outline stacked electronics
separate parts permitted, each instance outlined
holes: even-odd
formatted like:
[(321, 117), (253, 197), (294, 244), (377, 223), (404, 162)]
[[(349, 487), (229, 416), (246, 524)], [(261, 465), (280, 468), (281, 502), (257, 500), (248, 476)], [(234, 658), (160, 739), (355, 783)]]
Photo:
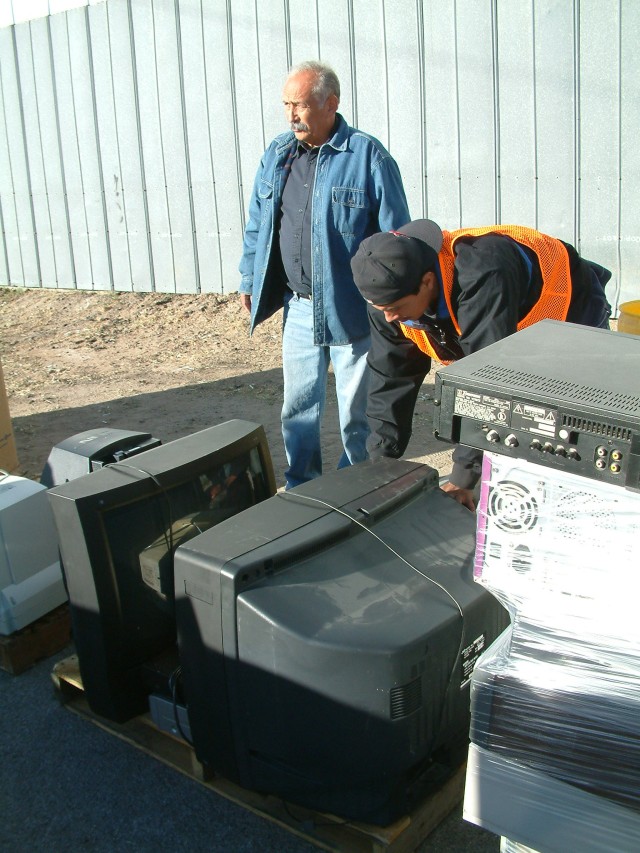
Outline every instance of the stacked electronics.
[(267, 440), (262, 426), (235, 419), (105, 466), (48, 490), (68, 584), (73, 630), (85, 697), (93, 713), (120, 723), (148, 711), (156, 723), (192, 743), (197, 758), (211, 770), (248, 789), (279, 796), (295, 804), (385, 826), (407, 812), (460, 768), (468, 750), (471, 672), (480, 655), (509, 624), (508, 612), (491, 593), (474, 582), (475, 517), (441, 491), (436, 470), (420, 463), (386, 458), (334, 471), (287, 492), (277, 493)]
[(107, 428), (99, 428), (74, 435), (52, 448), (39, 483), (27, 478), (0, 472), (0, 635), (10, 635), (30, 625), (67, 601), (63, 568), (60, 562), (58, 540), (47, 492), (48, 487), (69, 481), (116, 461), (121, 460), (162, 443), (148, 434)]
[(470, 356), (437, 374), (437, 432), (485, 450), (478, 513), (475, 578), (510, 609), (513, 623), (483, 656), (473, 672), (471, 690), (471, 737), (463, 817), (502, 836), (503, 850), (580, 851), (632, 851), (640, 848), (640, 626), (636, 611), (640, 590), (637, 556), (640, 528), (639, 436), (640, 430), (639, 337), (545, 321)]

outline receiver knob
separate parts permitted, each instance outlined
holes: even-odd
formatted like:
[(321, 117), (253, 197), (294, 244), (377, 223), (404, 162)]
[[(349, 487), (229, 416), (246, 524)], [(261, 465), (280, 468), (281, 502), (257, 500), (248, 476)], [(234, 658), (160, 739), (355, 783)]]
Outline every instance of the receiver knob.
[(516, 435), (512, 433), (506, 437), (504, 442), (507, 447), (517, 447), (519, 443)]
[(497, 430), (492, 429), (487, 432), (486, 437), (486, 441), (493, 443), (498, 443), (500, 440), (500, 436)]
[(554, 449), (553, 445), (549, 442), (548, 441), (543, 444), (542, 448), (542, 452), (554, 454)]

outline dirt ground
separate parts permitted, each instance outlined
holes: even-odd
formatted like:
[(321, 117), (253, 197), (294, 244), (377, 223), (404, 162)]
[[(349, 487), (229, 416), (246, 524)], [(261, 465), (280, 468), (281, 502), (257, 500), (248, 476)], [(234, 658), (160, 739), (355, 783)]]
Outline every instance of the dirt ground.
[[(281, 312), (259, 327), (251, 338), (248, 333), (248, 315), (240, 306), (238, 296), (149, 294), (0, 288), (0, 354), (19, 459), (18, 474), (38, 481), (52, 448), (62, 440), (81, 432), (102, 427), (149, 432), (163, 443), (235, 417), (263, 424), (268, 438), (278, 484), (283, 484), (286, 463), (280, 429), (282, 390), (280, 336)], [(444, 474), (449, 473), (451, 447), (435, 440), (431, 434), (433, 379), (431, 374), (424, 384), (414, 418), (414, 432), (406, 457), (428, 462)], [(330, 389), (323, 427), (323, 451), (325, 471), (336, 465), (341, 449), (334, 392)]]

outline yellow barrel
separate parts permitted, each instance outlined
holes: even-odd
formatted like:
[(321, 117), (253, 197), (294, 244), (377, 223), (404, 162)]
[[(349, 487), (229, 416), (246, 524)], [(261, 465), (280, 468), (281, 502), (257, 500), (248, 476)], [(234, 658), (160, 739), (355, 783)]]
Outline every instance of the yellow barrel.
[(619, 314), (617, 328), (619, 332), (621, 332), (640, 335), (640, 300), (635, 300), (619, 305)]

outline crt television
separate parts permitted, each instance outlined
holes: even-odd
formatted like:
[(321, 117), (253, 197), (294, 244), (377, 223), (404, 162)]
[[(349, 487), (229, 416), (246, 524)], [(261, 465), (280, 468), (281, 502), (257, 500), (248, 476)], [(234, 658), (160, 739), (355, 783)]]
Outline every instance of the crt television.
[(481, 652), (509, 623), (508, 614), (493, 596), (473, 580), (475, 516), (439, 489), (437, 471), (423, 464), (383, 458), (332, 472), (254, 506), (180, 546), (175, 559), (176, 611), (179, 647), (190, 732), (198, 760), (215, 771), (248, 789), (279, 795), (290, 802), (351, 819), (386, 825), (407, 812), (416, 801), (460, 766), (468, 747), (471, 671)]
[(0, 635), (9, 635), (24, 628), (65, 602), (66, 598), (59, 561), (57, 538), (52, 515), (47, 500), (45, 487), (29, 479), (8, 474), (0, 476)]
[(133, 458), (109, 465), (47, 491), (56, 525), (69, 596), (73, 633), (85, 695), (93, 712), (120, 723), (147, 710), (149, 693), (170, 691), (169, 683), (178, 664), (173, 586), (173, 555), (179, 544), (239, 512), (275, 494), (275, 479), (266, 437), (262, 426), (241, 420), (232, 420), (140, 453)]
[(39, 483), (48, 488), (64, 483), (114, 462), (123, 460), (144, 451), (160, 445), (162, 442), (148, 433), (102, 427), (91, 430), (87, 430), (67, 438), (53, 447), (43, 469)]

